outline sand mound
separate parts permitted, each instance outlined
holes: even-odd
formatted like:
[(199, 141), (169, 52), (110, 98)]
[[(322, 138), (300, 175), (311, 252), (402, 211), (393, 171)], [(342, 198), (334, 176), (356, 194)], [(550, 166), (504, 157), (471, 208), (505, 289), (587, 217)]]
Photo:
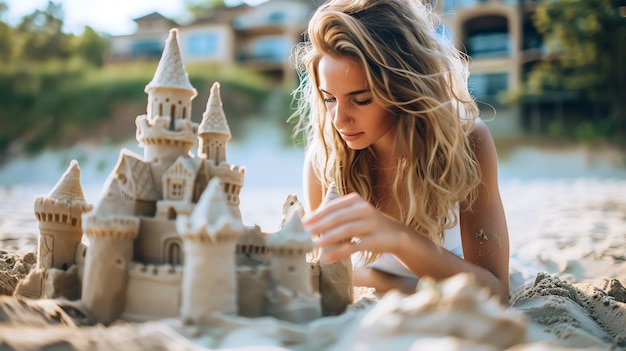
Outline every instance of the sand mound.
[(30, 271), (36, 264), (36, 255), (31, 252), (25, 254), (21, 254), (0, 250), (0, 295), (5, 295), (12, 296), (19, 279), (20, 280), (27, 276)]
[(519, 289), (513, 297), (511, 303), (512, 308), (522, 312), (530, 318), (531, 332), (533, 340), (545, 340), (553, 342), (559, 345), (575, 348), (590, 347), (613, 346), (626, 348), (626, 303), (624, 303), (624, 286), (616, 279), (608, 280), (604, 290), (591, 284), (582, 283), (570, 284), (554, 276), (542, 273), (537, 276), (532, 286)]

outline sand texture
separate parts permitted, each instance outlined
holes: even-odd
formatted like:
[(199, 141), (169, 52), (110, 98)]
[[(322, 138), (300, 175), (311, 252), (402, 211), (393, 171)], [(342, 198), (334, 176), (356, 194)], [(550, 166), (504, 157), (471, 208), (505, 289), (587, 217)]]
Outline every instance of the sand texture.
[[(11, 296), (16, 284), (36, 265), (37, 225), (32, 215), (32, 200), (38, 189), (16, 188), (0, 192), (0, 211), (14, 215), (0, 215), (0, 296), (0, 350), (35, 350), (44, 348), (63, 350), (420, 350), (626, 350), (626, 195), (626, 180), (507, 181), (501, 185), (511, 240), (511, 297), (509, 306), (503, 307), (487, 297), (467, 275), (459, 275), (439, 284), (424, 278), (413, 295), (404, 295), (394, 292), (378, 299), (367, 288), (358, 288), (356, 301), (345, 313), (297, 325), (267, 317), (250, 319), (236, 316), (216, 316), (203, 326), (189, 325), (179, 318), (135, 324), (115, 321), (111, 326), (96, 325), (88, 313), (79, 303), (59, 300), (28, 300)], [(283, 195), (275, 200), (277, 211), (271, 213), (255, 204), (267, 203), (267, 191), (243, 193), (242, 212), (247, 219), (265, 225), (279, 223)]]

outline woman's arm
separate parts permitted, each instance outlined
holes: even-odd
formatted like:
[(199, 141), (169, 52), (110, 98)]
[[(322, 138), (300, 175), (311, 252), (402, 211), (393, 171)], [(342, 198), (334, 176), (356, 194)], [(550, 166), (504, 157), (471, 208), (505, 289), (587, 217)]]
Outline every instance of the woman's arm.
[(464, 256), (464, 260), (444, 249), (437, 251), (432, 243), (421, 236), (415, 235), (400, 235), (402, 239), (395, 252), (396, 257), (418, 276), (428, 275), (437, 279), (445, 278), (460, 272), (468, 272), (473, 274), (481, 285), (488, 287), (493, 294), (499, 296), (502, 303), (507, 305), (509, 298), (509, 239), (505, 216), (500, 196), (497, 177), (497, 158), (495, 146), (493, 139), (486, 125), (481, 120), (477, 120), (474, 130), (471, 134), (475, 148), (474, 152), (481, 167), (483, 181), (479, 186), (477, 198), (470, 211), (461, 211), (460, 216), (461, 234)]
[[(386, 216), (356, 194), (350, 194), (335, 200), (306, 218), (305, 225), (315, 236), (321, 235), (317, 242), (318, 247), (333, 248), (325, 250), (325, 259), (333, 261), (349, 257), (353, 253), (359, 251), (370, 251), (376, 253), (391, 253), (417, 276), (429, 276), (439, 280), (447, 278), (462, 272), (467, 272), (476, 276), (478, 283), (489, 288), (493, 295), (498, 295), (503, 303), (508, 303), (508, 234), (497, 183), (497, 162), (494, 143), (488, 130), (482, 121), (477, 121), (475, 130), (472, 134), (476, 147), (475, 153), (482, 167), (483, 184), (480, 188), (477, 201), (470, 213), (461, 212), (460, 216), (462, 237), (465, 259), (460, 258), (444, 248), (437, 248), (434, 243), (397, 221)], [(359, 238), (358, 243), (344, 243), (351, 238)]]
[(470, 212), (460, 212), (461, 232), (465, 260), (488, 270), (497, 279), (499, 292), (503, 302), (508, 302), (509, 295), (509, 238), (505, 215), (500, 195), (498, 181), (496, 148), (490, 131), (483, 121), (478, 119), (471, 135), (475, 147), (474, 151), (481, 168), (483, 181), (479, 186), (477, 200)]

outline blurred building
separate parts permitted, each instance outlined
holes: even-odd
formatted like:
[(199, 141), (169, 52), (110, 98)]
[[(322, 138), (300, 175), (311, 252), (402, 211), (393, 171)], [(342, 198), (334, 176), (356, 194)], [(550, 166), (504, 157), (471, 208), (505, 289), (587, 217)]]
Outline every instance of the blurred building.
[[(270, 0), (257, 6), (243, 5), (216, 10), (208, 17), (200, 18), (189, 24), (181, 25), (156, 13), (137, 18), (137, 31), (132, 35), (113, 37), (110, 61), (121, 61), (143, 59), (158, 59), (170, 28), (179, 27), (181, 54), (185, 62), (212, 63), (220, 65), (236, 65), (250, 67), (279, 81), (295, 81), (297, 77), (288, 60), (293, 45), (302, 40), (311, 13), (322, 0)], [(469, 89), (479, 102), (483, 118), (487, 120), (493, 132), (499, 134), (515, 134), (521, 129), (523, 111), (533, 107), (505, 105), (502, 100), (507, 91), (515, 91), (532, 67), (543, 56), (543, 44), (542, 37), (533, 26), (532, 17), (539, 0), (424, 0), (431, 3), (442, 15), (445, 27), (440, 29), (454, 41), (456, 46), (471, 56)], [(549, 101), (551, 108), (556, 110), (563, 101)]]
[(258, 71), (278, 81), (295, 81), (296, 73), (289, 63), (291, 48), (302, 39), (310, 16), (315, 7), (311, 0), (271, 0), (256, 6), (243, 5), (217, 9), (207, 16), (199, 18), (188, 24), (181, 25), (155, 12), (133, 20), (138, 24), (136, 32), (129, 35), (113, 37), (108, 62), (118, 62), (140, 60), (158, 60), (170, 28), (179, 28), (182, 59), (188, 63), (213, 63), (219, 65), (235, 65), (248, 67)]
[(479, 102), (483, 118), (490, 121), (489, 126), (495, 134), (515, 134), (520, 130), (523, 107), (503, 104), (502, 99), (506, 93), (519, 87), (532, 67), (544, 54), (542, 37), (535, 28), (532, 21), (532, 16), (536, 9), (539, 0), (430, 0), (441, 14), (446, 28), (442, 28), (454, 41), (456, 46), (464, 51), (471, 57), (469, 86), (472, 93)]

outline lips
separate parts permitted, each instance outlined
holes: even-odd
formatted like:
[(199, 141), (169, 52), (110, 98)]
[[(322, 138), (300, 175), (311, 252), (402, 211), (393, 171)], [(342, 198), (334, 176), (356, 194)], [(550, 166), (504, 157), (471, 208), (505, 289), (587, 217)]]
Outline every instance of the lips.
[(340, 136), (341, 134), (342, 139), (348, 142), (355, 141), (359, 139), (365, 133), (361, 132), (354, 133), (348, 132), (339, 132)]

